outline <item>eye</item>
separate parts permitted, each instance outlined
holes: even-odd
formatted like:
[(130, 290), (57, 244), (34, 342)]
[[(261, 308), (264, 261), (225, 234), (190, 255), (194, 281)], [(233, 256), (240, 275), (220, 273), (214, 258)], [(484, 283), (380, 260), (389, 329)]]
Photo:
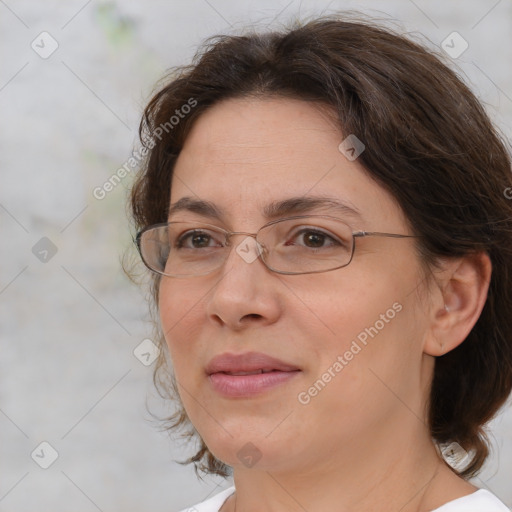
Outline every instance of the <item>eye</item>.
[[(293, 239), (299, 239), (303, 243), (298, 245), (303, 245), (306, 247), (314, 249), (322, 248), (328, 246), (330, 247), (344, 245), (342, 244), (332, 236), (318, 229), (307, 228), (303, 228), (298, 232), (294, 234)], [(290, 241), (283, 244), (288, 246), (291, 245), (297, 245), (297, 244), (292, 241)], [(324, 244), (327, 242), (327, 245)]]
[(223, 244), (216, 239), (221, 237), (220, 233), (215, 233), (210, 231), (199, 229), (195, 229), (178, 236), (173, 246), (176, 249), (198, 249), (219, 246)]

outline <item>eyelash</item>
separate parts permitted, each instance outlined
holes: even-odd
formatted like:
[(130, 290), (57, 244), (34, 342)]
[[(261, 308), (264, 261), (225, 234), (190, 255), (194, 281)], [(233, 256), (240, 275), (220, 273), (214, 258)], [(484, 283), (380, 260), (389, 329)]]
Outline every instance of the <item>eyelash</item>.
[[(298, 237), (307, 233), (311, 233), (325, 237), (325, 240), (330, 240), (332, 245), (345, 245), (329, 234), (325, 232), (318, 229), (312, 228), (303, 228), (294, 234), (292, 238), (294, 239)], [(195, 235), (204, 235), (208, 236), (210, 240), (214, 239), (212, 235), (205, 231), (195, 230), (181, 235), (177, 238), (177, 240), (175, 247), (177, 249), (182, 249), (187, 240), (189, 240)], [(284, 245), (297, 245), (295, 244), (289, 244), (288, 242)], [(315, 249), (321, 249), (321, 247)]]

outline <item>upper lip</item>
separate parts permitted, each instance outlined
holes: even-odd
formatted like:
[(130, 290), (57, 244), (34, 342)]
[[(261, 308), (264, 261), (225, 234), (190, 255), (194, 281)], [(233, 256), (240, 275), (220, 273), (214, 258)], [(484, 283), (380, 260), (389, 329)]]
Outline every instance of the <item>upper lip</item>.
[(206, 367), (206, 371), (208, 375), (221, 372), (231, 373), (234, 372), (250, 372), (260, 370), (297, 371), (298, 367), (262, 353), (252, 352), (249, 352), (240, 354), (228, 353), (221, 354), (212, 358)]

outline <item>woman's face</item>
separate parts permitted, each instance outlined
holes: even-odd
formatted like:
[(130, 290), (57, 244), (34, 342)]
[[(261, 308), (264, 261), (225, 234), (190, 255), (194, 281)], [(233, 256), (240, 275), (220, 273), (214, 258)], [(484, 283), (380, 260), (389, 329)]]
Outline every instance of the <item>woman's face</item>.
[[(231, 466), (280, 470), (318, 464), (328, 467), (335, 454), (356, 450), (361, 454), (401, 436), (401, 430), (418, 423), (432, 370), (432, 358), (423, 354), (423, 344), (429, 334), (424, 292), (425, 284), (412, 238), (358, 237), (353, 259), (349, 266), (322, 274), (282, 275), (269, 271), (259, 259), (248, 261), (236, 247), (246, 239), (243, 235), (233, 237), (233, 248), (224, 266), (211, 274), (188, 278), (162, 278), (160, 289), (160, 316), (183, 404), (193, 424), (215, 456)], [(171, 192), (171, 205), (185, 197), (213, 203), (223, 215), (220, 219), (188, 210), (175, 212), (169, 220), (186, 220), (213, 224), (231, 231), (255, 232), (269, 220), (263, 212), (268, 204), (292, 198), (330, 197), (359, 213), (323, 207), (307, 211), (295, 210), (289, 215), (320, 214), (336, 216), (357, 230), (412, 234), (400, 207), (384, 189), (369, 178), (356, 159), (351, 161), (338, 149), (343, 137), (318, 107), (306, 101), (275, 99), (232, 99), (216, 105), (197, 120), (176, 163)], [(210, 378), (207, 368), (213, 358), (220, 355), (242, 355), (256, 352), (279, 360), (297, 371), (279, 373), (270, 387), (258, 387), (264, 377), (253, 377), (255, 389), (247, 391), (251, 377), (218, 375)]]

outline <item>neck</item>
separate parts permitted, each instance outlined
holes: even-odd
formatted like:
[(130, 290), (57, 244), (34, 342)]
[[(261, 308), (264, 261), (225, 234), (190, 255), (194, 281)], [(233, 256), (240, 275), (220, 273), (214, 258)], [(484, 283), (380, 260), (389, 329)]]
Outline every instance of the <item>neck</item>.
[(384, 448), (374, 450), (367, 446), (353, 446), (348, 450), (342, 450), (342, 457), (337, 457), (335, 450), (330, 450), (331, 456), (328, 461), (314, 467), (310, 464), (301, 468), (296, 465), (275, 471), (271, 468), (259, 470), (238, 467), (234, 468), (235, 493), (222, 508), (222, 512), (256, 512), (264, 509), (270, 512), (319, 512), (327, 509), (343, 512), (389, 511), (414, 512), (433, 510), (447, 502), (477, 490), (453, 473), (440, 457), (429, 437), (421, 443), (391, 438)]

